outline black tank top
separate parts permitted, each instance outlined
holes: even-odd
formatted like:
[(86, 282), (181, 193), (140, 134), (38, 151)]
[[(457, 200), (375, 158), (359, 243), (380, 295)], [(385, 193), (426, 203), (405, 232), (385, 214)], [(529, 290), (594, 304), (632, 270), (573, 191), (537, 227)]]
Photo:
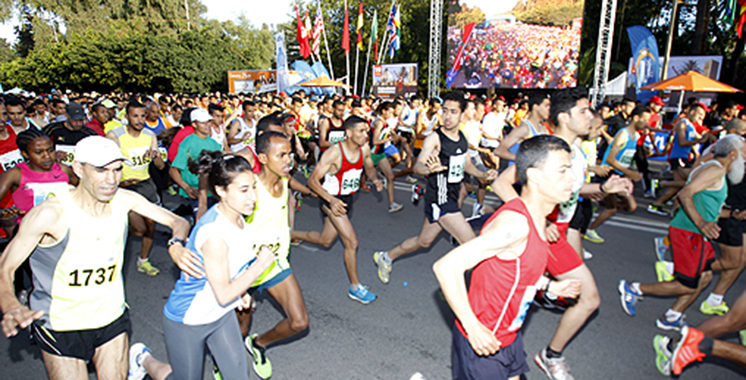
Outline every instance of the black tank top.
[(460, 130), (458, 133), (459, 141), (453, 141), (442, 132), (442, 128), (438, 128), (435, 132), (440, 140), (440, 149), (439, 156), (441, 164), (448, 169), (427, 176), (427, 184), (425, 196), (425, 200), (440, 205), (450, 202), (457, 202), (459, 194), (460, 186), (464, 176), (464, 169), (468, 153), (468, 144), (466, 138)]
[(728, 179), (728, 192), (725, 204), (731, 207), (731, 209), (746, 210), (746, 181), (742, 181), (738, 184), (734, 184)]

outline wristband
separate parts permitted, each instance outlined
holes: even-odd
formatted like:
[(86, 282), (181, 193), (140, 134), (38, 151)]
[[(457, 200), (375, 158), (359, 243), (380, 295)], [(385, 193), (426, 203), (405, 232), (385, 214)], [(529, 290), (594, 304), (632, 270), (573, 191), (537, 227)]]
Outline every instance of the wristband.
[(169, 248), (173, 245), (177, 243), (180, 243), (184, 248), (185, 246), (185, 241), (180, 238), (176, 237), (172, 237), (167, 243), (167, 245)]

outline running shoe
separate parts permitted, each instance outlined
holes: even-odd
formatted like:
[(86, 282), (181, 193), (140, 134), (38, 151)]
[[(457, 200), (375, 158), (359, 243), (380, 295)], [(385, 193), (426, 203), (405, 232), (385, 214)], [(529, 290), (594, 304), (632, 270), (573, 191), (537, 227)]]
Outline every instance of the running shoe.
[(652, 191), (648, 190), (643, 193), (643, 197), (645, 198), (654, 199), (656, 198)]
[(717, 315), (721, 316), (727, 313), (729, 309), (727, 305), (724, 300), (720, 305), (715, 306), (711, 306), (706, 300), (701, 303), (699, 310), (704, 314), (711, 315)]
[(394, 213), (399, 211), (403, 209), (403, 205), (395, 202), (390, 205), (389, 204), (388, 213)]
[(266, 356), (266, 349), (257, 345), (255, 342), (258, 334), (253, 334), (246, 337), (244, 341), (245, 346), (248, 352), (252, 357), (253, 360), (251, 360), (253, 369), (259, 378), (266, 379), (272, 376), (272, 366), (269, 360)]
[(213, 369), (212, 371), (214, 380), (224, 380), (215, 362), (214, 357), (213, 360)]
[(669, 282), (674, 280), (673, 274), (669, 273), (667, 269), (668, 262), (664, 261), (657, 261), (655, 264), (655, 269), (656, 275), (658, 282)]
[(387, 187), (388, 183), (387, 178), (383, 177), (384, 178), (380, 178), (380, 180), (382, 184), (383, 189), (387, 189)]
[(412, 190), (411, 200), (414, 205), (417, 205), (424, 192), (422, 187), (418, 185), (414, 185), (413, 184), (411, 192)]
[(370, 192), (371, 190), (371, 186), (367, 183), (360, 186), (360, 190), (366, 192)]
[(308, 179), (310, 176), (311, 171), (309, 170), (308, 165), (303, 165), (302, 167), (303, 173), (305, 178)]
[(574, 380), (574, 377), (571, 375), (569, 366), (564, 357), (556, 358), (547, 358), (546, 353), (546, 347), (541, 352), (535, 355), (534, 360), (538, 367), (552, 380)]
[(483, 207), (480, 203), (476, 202), (475, 202), (472, 208), (472, 214), (470, 218), (474, 218), (483, 215), (482, 209)]
[(415, 184), (419, 181), (417, 179), (410, 175), (405, 178), (405, 181), (410, 184)]
[(291, 245), (293, 246), (297, 246), (301, 245), (303, 241), (300, 239), (298, 238), (294, 238), (296, 239), (291, 239)]
[(392, 264), (387, 264), (383, 258), (384, 253), (386, 252), (380, 251), (374, 253), (374, 261), (378, 268), (378, 276), (382, 283), (387, 284), (389, 281), (390, 274), (392, 270)]
[(348, 295), (351, 299), (355, 300), (364, 304), (368, 304), (372, 302), (378, 297), (373, 293), (368, 290), (368, 287), (358, 283), (357, 289), (353, 291), (353, 286), (351, 285), (348, 291)]
[(303, 195), (298, 191), (297, 191), (293, 194), (296, 201), (296, 210), (298, 210), (298, 212), (301, 208)]
[(670, 342), (670, 338), (665, 336), (660, 335), (656, 335), (653, 342), (653, 346), (656, 353), (656, 366), (660, 373), (666, 376), (670, 376), (671, 372), (671, 360), (672, 354), (668, 348), (668, 343)]
[(687, 327), (692, 327), (684, 321), (684, 315), (682, 314), (678, 319), (672, 322), (668, 321), (669, 320), (665, 316), (662, 316), (656, 320), (656, 326), (661, 329), (671, 331), (681, 331), (682, 328)]
[(151, 264), (149, 260), (147, 260), (138, 265), (137, 268), (138, 272), (147, 274), (149, 276), (155, 276), (159, 274), (159, 269), (158, 269)]
[(595, 230), (590, 230), (589, 228), (584, 235), (584, 239), (589, 241), (593, 243), (596, 243), (600, 244), (605, 242), (605, 239), (600, 236)]
[(666, 237), (664, 236), (660, 236), (662, 237), (655, 237), (654, 240), (656, 253), (658, 261), (664, 261), (665, 259), (665, 255), (668, 250), (668, 245), (665, 244)]
[(620, 298), (622, 307), (627, 314), (631, 316), (635, 316), (636, 312), (636, 304), (642, 295), (634, 291), (631, 287), (626, 280), (620, 280), (619, 284), (618, 289), (620, 293)]
[(583, 259), (585, 260), (589, 260), (593, 258), (593, 254), (585, 249), (583, 249)]
[(702, 332), (691, 327), (684, 326), (681, 332), (682, 336), (673, 352), (672, 361), (672, 371), (674, 375), (680, 375), (686, 366), (696, 361), (701, 361), (706, 355), (699, 350), (698, 345), (705, 337)]
[(746, 346), (746, 329), (739, 331), (739, 338), (741, 345), (742, 345)]
[(661, 206), (656, 206), (652, 204), (649, 204), (646, 210), (650, 213), (662, 216), (668, 216), (669, 214), (665, 211), (663, 210)]
[(147, 372), (143, 366), (142, 361), (146, 356), (151, 354), (151, 350), (142, 343), (136, 343), (131, 346), (129, 353), (129, 370), (127, 380), (142, 380), (147, 374)]
[(659, 186), (659, 180), (655, 179), (653, 179), (652, 178), (651, 183), (649, 190), (650, 192), (653, 196), (653, 198), (657, 198), (657, 194), (656, 193)]

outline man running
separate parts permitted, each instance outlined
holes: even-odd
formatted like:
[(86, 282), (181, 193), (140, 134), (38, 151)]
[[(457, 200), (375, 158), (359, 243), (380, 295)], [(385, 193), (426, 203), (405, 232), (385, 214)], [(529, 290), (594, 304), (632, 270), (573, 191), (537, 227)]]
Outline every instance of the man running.
[(673, 256), (675, 277), (672, 281), (649, 284), (629, 283), (623, 279), (618, 283), (622, 307), (626, 313), (633, 317), (636, 313), (636, 303), (645, 294), (660, 296), (678, 296), (677, 300), (655, 324), (660, 328), (666, 330), (678, 330), (686, 324), (683, 320), (683, 313), (712, 279), (712, 270), (722, 270), (722, 263), (716, 260), (714, 264), (715, 255), (711, 240), (719, 238), (720, 230), (717, 221), (726, 198), (728, 186), (726, 176), (734, 183), (740, 183), (743, 178), (744, 162), (740, 152), (744, 144), (740, 136), (728, 135), (718, 141), (712, 151), (715, 157), (693, 170), (687, 182), (678, 195), (681, 206), (670, 223), (669, 234)]
[[(268, 130), (257, 137), (256, 147), (258, 159), (261, 164), (261, 171), (256, 177), (257, 206), (252, 214), (247, 217), (248, 227), (256, 232), (256, 239), (253, 243), (257, 247), (265, 245), (275, 253), (275, 262), (261, 274), (249, 291), (250, 294), (268, 292), (281, 306), (287, 318), (277, 323), (274, 328), (262, 334), (253, 334), (245, 338), (245, 344), (254, 360), (253, 367), (259, 378), (266, 379), (272, 375), (271, 364), (265, 353), (265, 347), (275, 342), (296, 335), (308, 327), (308, 316), (304, 300), (297, 280), (293, 273), (288, 260), (290, 240), (290, 230), (288, 224), (288, 179), (291, 167), (291, 145), (283, 134)], [(251, 315), (249, 310), (248, 318), (240, 318), (242, 333), (247, 334)]]
[[(548, 249), (544, 228), (545, 216), (560, 203), (568, 200), (573, 194), (574, 172), (571, 168), (570, 149), (565, 141), (551, 136), (538, 136), (524, 142), (518, 152), (515, 165), (524, 187), (521, 196), (508, 202), (490, 218), (478, 237), (458, 247), (437, 261), (433, 267), (446, 299), (457, 317), (453, 330), (452, 374), (454, 379), (517, 379), (520, 375), (529, 371), (520, 330), (537, 289), (543, 289), (568, 297), (577, 297), (581, 282), (575, 278), (554, 282), (543, 276), (547, 267)], [(464, 276), (469, 269), (473, 269), (468, 292)]]
[(491, 181), (497, 176), (497, 172), (493, 170), (482, 172), (477, 169), (468, 158), (468, 144), (464, 135), (459, 129), (459, 124), (466, 107), (466, 100), (461, 92), (453, 92), (443, 97), (443, 126), (426, 138), (421, 152), (417, 159), (414, 172), (427, 178), (427, 187), (425, 193), (425, 220), (419, 235), (408, 239), (389, 251), (374, 252), (373, 259), (378, 268), (379, 279), (386, 285), (389, 281), (393, 261), (400, 257), (420, 249), (428, 248), (442, 230), (446, 230), (462, 244), (474, 238), (474, 231), (465, 219), (458, 202), (459, 194), (465, 173), (486, 181)]
[[(113, 141), (95, 135), (82, 140), (76, 146), (76, 159), (72, 168), (80, 180), (78, 188), (56, 192), (52, 197), (31, 210), (23, 219), (18, 234), (10, 243), (0, 258), (0, 307), (3, 313), (2, 327), (6, 337), (18, 335), (18, 328), (31, 327), (35, 341), (42, 350), (42, 357), (50, 379), (88, 379), (87, 361), (93, 362), (100, 379), (124, 379), (128, 371), (128, 338), (130, 323), (125, 301), (122, 271), (128, 212), (133, 211), (171, 228), (173, 236), (169, 242), (169, 252), (182, 269), (193, 275), (200, 264), (198, 260), (182, 246), (189, 231), (189, 222), (153, 204), (133, 192), (118, 189), (125, 158)], [(35, 288), (29, 299), (29, 308), (20, 304), (13, 293), (13, 272), (29, 255), (33, 272)]]
[(393, 116), (394, 104), (388, 101), (382, 103), (376, 110), (377, 116), (371, 124), (371, 138), (370, 143), (373, 163), (379, 169), (386, 179), (387, 183), (387, 194), (389, 203), (388, 212), (393, 213), (397, 212), (403, 209), (403, 205), (395, 202), (394, 185), (394, 175), (390, 161), (388, 160), (386, 150), (390, 147), (395, 148), (394, 143), (400, 139), (395, 132), (394, 127), (388, 124), (387, 120)]
[[(14, 131), (16, 135), (21, 132), (31, 127), (38, 129), (42, 129), (31, 120), (31, 119), (27, 117), (25, 104), (20, 99), (13, 97), (5, 101), (5, 105), (7, 113), (7, 119), (11, 127)], [(63, 105), (63, 113), (65, 108)]]
[(235, 153), (248, 146), (254, 146), (256, 135), (256, 125), (257, 121), (256, 114), (256, 106), (253, 101), (247, 100), (242, 103), (243, 115), (231, 123), (228, 129), (227, 142), (231, 150)]
[(358, 239), (348, 216), (351, 211), (354, 193), (360, 188), (360, 178), (363, 168), (379, 192), (383, 190), (383, 186), (376, 173), (367, 144), (368, 125), (361, 117), (351, 116), (343, 124), (345, 138), (323, 154), (308, 181), (308, 187), (320, 197), (321, 210), (324, 215), (324, 226), (322, 232), (311, 232), (291, 231), (292, 238), (297, 239), (329, 248), (339, 234), (344, 245), (344, 259), (350, 283), (348, 297), (367, 305), (378, 297), (359, 282), (357, 266), (357, 253)]
[(542, 122), (549, 118), (550, 106), (551, 102), (548, 94), (544, 92), (538, 91), (531, 95), (528, 102), (529, 112), (526, 118), (502, 140), (501, 144), (496, 148), (495, 153), (500, 158), (511, 161), (515, 161), (515, 154), (518, 148), (516, 144), (520, 144), (524, 140), (538, 135), (551, 134), (551, 132)]
[(75, 145), (81, 140), (86, 137), (96, 135), (96, 132), (85, 126), (86, 115), (82, 107), (79, 103), (71, 102), (66, 107), (66, 118), (62, 121), (49, 123), (43, 130), (52, 140), (55, 147), (57, 160), (64, 165), (71, 166), (75, 155)]
[[(106, 136), (117, 143), (123, 155), (127, 160), (124, 165), (119, 186), (135, 192), (141, 195), (151, 203), (160, 204), (160, 197), (155, 183), (149, 174), (149, 166), (152, 161), (158, 170), (163, 170), (165, 164), (159, 152), (156, 136), (152, 130), (146, 127), (146, 107), (138, 102), (131, 102), (126, 107), (126, 118), (128, 123), (109, 132)], [(141, 238), (141, 251), (137, 261), (137, 271), (150, 276), (156, 276), (160, 271), (149, 262), (149, 255), (152, 248), (155, 231), (155, 222), (151, 219), (144, 218), (137, 213), (131, 212), (129, 218), (130, 232), (132, 236)]]
[(335, 100), (332, 104), (332, 110), (331, 117), (320, 117), (318, 124), (319, 136), (319, 147), (322, 153), (338, 142), (343, 141), (347, 133), (343, 126), (345, 110), (345, 104), (339, 100)]

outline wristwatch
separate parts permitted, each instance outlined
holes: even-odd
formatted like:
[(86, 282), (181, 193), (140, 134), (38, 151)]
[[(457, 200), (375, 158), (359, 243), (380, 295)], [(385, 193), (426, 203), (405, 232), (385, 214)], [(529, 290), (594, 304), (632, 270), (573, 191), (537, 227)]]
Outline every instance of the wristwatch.
[(180, 238), (176, 237), (172, 237), (169, 241), (168, 239), (167, 245), (169, 248), (173, 245), (177, 243), (180, 243), (184, 248), (185, 246), (185, 241)]

